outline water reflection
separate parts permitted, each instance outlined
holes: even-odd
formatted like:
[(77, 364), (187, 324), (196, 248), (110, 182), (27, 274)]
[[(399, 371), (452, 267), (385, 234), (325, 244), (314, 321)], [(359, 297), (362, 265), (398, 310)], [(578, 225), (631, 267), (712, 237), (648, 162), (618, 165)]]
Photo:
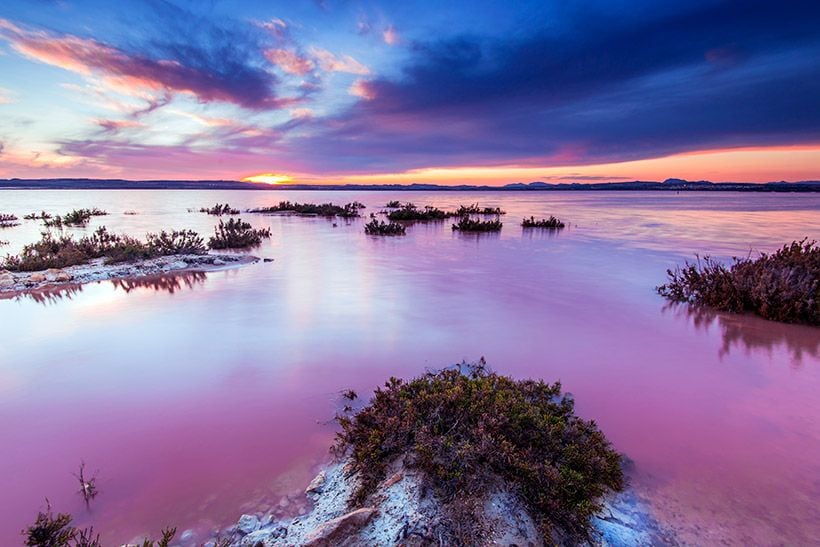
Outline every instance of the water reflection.
[(147, 288), (152, 289), (157, 292), (165, 292), (173, 294), (181, 290), (190, 290), (204, 283), (207, 277), (206, 272), (186, 272), (174, 274), (162, 274), (151, 276), (136, 278), (127, 278), (112, 280), (113, 287), (121, 289), (128, 293), (139, 288)]
[(668, 303), (663, 308), (663, 313), (671, 313), (692, 323), (697, 330), (709, 331), (713, 325), (719, 329), (723, 343), (718, 353), (720, 359), (732, 353), (733, 349), (741, 348), (747, 353), (764, 352), (770, 356), (779, 347), (785, 347), (789, 352), (793, 367), (799, 367), (807, 356), (816, 360), (820, 355), (820, 329), (808, 326), (784, 324), (748, 315), (719, 312), (708, 308), (688, 304)]
[(65, 300), (71, 300), (74, 296), (82, 291), (82, 284), (70, 284), (51, 287), (46, 287), (35, 290), (23, 292), (14, 292), (0, 293), (0, 300), (6, 300), (11, 299), (17, 301), (25, 299), (29, 299), (41, 304), (46, 305), (55, 304), (60, 301)]

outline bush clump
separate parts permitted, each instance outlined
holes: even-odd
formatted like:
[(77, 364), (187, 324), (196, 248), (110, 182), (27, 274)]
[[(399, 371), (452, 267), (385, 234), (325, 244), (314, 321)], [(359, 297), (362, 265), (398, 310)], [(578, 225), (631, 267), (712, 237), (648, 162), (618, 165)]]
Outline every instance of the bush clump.
[(728, 312), (750, 312), (771, 320), (820, 326), (820, 249), (815, 242), (804, 239), (786, 245), (771, 255), (764, 253), (755, 259), (735, 259), (729, 267), (708, 257), (667, 272), (669, 279), (668, 283), (657, 287), (659, 294), (673, 301), (693, 303)]
[(31, 213), (24, 215), (23, 219), (30, 220), (48, 220), (52, 218), (52, 215), (44, 211), (39, 212), (41, 213)]
[(85, 226), (93, 216), (106, 216), (108, 213), (95, 207), (91, 209), (76, 209), (62, 216), (58, 215), (48, 219), (44, 219), (44, 223), (46, 226), (61, 227), (65, 225), (70, 226)]
[(247, 212), (254, 213), (266, 213), (289, 212), (305, 215), (332, 217), (352, 218), (360, 216), (359, 209), (364, 208), (364, 205), (358, 202), (349, 203), (343, 206), (339, 206), (331, 203), (320, 204), (300, 203), (293, 203), (289, 201), (282, 201), (278, 205), (267, 207), (251, 209)]
[(235, 215), (240, 214), (239, 210), (231, 207), (228, 203), (222, 204), (217, 203), (217, 204), (209, 208), (205, 207), (199, 209), (200, 212), (206, 213), (210, 215), (220, 216), (225, 215)]
[(6, 214), (0, 213), (0, 228), (5, 228), (17, 226), (19, 225), (18, 219), (19, 218), (12, 214)]
[(399, 208), (402, 206), (400, 201), (396, 200), (391, 200), (383, 207), (388, 208)]
[(500, 480), (521, 497), (547, 541), (557, 536), (578, 540), (588, 539), (591, 532), (590, 518), (602, 509), (601, 497), (609, 491), (620, 491), (624, 485), (621, 458), (593, 421), (587, 421), (575, 416), (572, 396), (562, 395), (560, 383), (550, 384), (532, 380), (519, 381), (487, 371), (483, 359), (465, 375), (458, 368), (430, 373), (406, 382), (393, 377), (376, 393), (369, 404), (353, 416), (344, 415), (338, 418), (341, 428), (333, 450), (338, 454), (350, 453), (354, 467), (363, 479), (354, 497), (356, 503), (363, 503), (385, 477), (389, 466), (399, 458), (406, 458), (405, 465), (421, 471), (441, 501), (451, 521), (459, 524), (447, 543), (472, 545), (480, 542), (483, 501)]
[(193, 231), (177, 231), (148, 234), (146, 243), (126, 235), (111, 234), (104, 226), (99, 228), (92, 234), (76, 240), (70, 235), (63, 234), (55, 235), (50, 232), (43, 232), (39, 241), (25, 246), (19, 255), (7, 255), (2, 265), (8, 270), (17, 271), (39, 271), (51, 268), (62, 268), (82, 264), (97, 258), (105, 258), (107, 263), (116, 263), (150, 258), (159, 256), (183, 254), (204, 254), (206, 250), (202, 238)]
[(392, 221), (387, 223), (374, 219), (365, 225), (365, 233), (369, 235), (386, 235), (390, 236), (399, 235), (406, 235), (406, 230), (404, 226), (398, 223)]
[(535, 219), (532, 215), (529, 219), (525, 218), (523, 220), (521, 226), (525, 228), (561, 229), (565, 227), (565, 225), (562, 221), (552, 215), (547, 219)]
[(240, 248), (255, 246), (259, 245), (262, 240), (271, 236), (270, 229), (253, 229), (250, 224), (239, 219), (230, 219), (226, 222), (220, 220), (219, 225), (215, 227), (215, 234), (209, 239), (209, 246), (213, 249)]
[(407, 203), (400, 208), (390, 212), (387, 216), (390, 221), (441, 221), (456, 215), (452, 212), (444, 211), (435, 207), (427, 206), (421, 209), (417, 207), (412, 203)]
[(497, 216), (505, 214), (507, 213), (499, 207), (494, 208), (490, 207), (481, 207), (477, 204), (473, 204), (468, 206), (462, 205), (456, 210), (456, 216), (481, 215), (490, 215)]
[(502, 222), (499, 220), (485, 221), (475, 220), (468, 217), (462, 217), (458, 222), (452, 225), (452, 229), (455, 230), (473, 232), (487, 232), (500, 231), (502, 228)]

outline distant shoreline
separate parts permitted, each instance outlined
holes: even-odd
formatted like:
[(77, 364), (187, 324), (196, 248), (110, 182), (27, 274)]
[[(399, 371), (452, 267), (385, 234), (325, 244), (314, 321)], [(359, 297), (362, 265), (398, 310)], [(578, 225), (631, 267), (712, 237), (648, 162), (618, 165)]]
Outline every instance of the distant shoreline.
[(188, 181), (148, 180), (140, 181), (116, 179), (0, 179), (0, 190), (239, 190), (362, 191), (444, 191), (448, 192), (467, 191), (495, 192), (502, 191), (525, 192), (599, 191), (718, 192), (766, 192), (793, 193), (820, 192), (820, 181), (776, 182), (758, 183), (730, 182), (690, 181), (679, 179), (668, 179), (662, 182), (650, 181), (584, 183), (548, 183), (544, 182), (514, 183), (501, 186), (471, 185), (405, 184), (376, 184), (372, 185), (348, 184), (311, 185), (303, 184), (271, 185), (234, 181), (214, 180), (194, 180)]

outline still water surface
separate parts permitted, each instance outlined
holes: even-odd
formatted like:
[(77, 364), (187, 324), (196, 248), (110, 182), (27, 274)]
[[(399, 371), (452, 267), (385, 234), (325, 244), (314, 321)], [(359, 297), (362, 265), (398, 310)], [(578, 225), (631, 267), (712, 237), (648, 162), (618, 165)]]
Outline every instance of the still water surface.
[[(273, 237), (254, 253), (275, 260), (229, 271), (132, 282), (94, 284), (47, 297), (0, 300), (0, 545), (14, 545), (47, 496), (55, 510), (72, 512), (80, 525), (94, 524), (107, 543), (124, 542), (167, 525), (194, 530), (196, 541), (205, 541), (213, 528), (234, 522), (242, 512), (269, 509), (286, 515), (302, 502), (297, 495), (327, 455), (341, 389), (369, 392), (392, 375), (407, 377), (456, 362), (484, 357), (496, 372), (559, 381), (576, 397), (578, 413), (597, 421), (618, 449), (635, 462), (630, 481), (660, 519), (691, 544), (810, 544), (820, 535), (820, 330), (668, 306), (653, 290), (671, 266), (700, 253), (725, 258), (772, 250), (793, 239), (820, 238), (820, 195), (608, 193), (467, 193), (151, 191), (2, 191), (0, 212), (18, 214), (96, 206), (110, 211), (76, 235), (100, 226), (137, 236), (163, 228), (190, 228), (209, 234), (217, 219), (186, 210), (225, 201), (241, 209), (289, 200), (342, 203), (362, 200), (373, 213), (391, 198), (448, 208), (475, 202), (508, 210), (501, 234), (474, 236), (451, 231), (449, 223), (411, 226), (405, 238), (365, 237), (363, 222), (242, 214), (242, 218), (271, 229)], [(101, 493), (87, 512), (77, 492), (73, 473), (81, 460), (98, 473)], [(39, 221), (24, 221), (21, 227), (1, 230), (2, 252), (14, 252), (39, 236)], [(568, 220), (571, 226), (557, 234), (521, 229), (521, 217), (552, 215)]]

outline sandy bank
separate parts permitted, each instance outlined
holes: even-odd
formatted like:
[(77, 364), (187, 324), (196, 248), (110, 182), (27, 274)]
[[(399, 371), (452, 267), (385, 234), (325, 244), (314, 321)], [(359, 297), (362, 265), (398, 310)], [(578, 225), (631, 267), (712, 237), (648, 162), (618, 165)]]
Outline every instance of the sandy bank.
[(43, 290), (59, 288), (63, 286), (75, 286), (93, 282), (128, 278), (135, 279), (162, 274), (180, 274), (190, 272), (204, 272), (215, 271), (238, 267), (258, 262), (260, 258), (250, 255), (208, 254), (204, 255), (175, 255), (158, 257), (135, 262), (112, 264), (106, 264), (104, 258), (96, 259), (85, 264), (36, 272), (14, 272), (0, 269), (0, 298), (11, 298), (21, 294)]

